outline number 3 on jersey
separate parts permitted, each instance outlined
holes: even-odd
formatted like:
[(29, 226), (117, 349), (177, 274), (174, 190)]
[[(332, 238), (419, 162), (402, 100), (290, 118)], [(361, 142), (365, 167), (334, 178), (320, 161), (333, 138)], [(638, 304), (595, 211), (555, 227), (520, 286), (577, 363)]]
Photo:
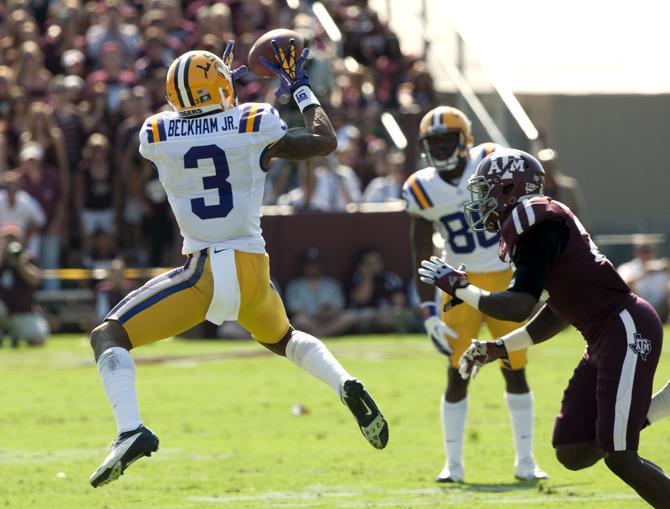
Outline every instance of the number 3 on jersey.
[(227, 180), (230, 175), (227, 159), (224, 150), (213, 144), (209, 145), (191, 147), (184, 156), (184, 168), (189, 169), (198, 168), (199, 161), (209, 159), (213, 161), (216, 175), (202, 177), (204, 189), (218, 189), (219, 199), (219, 203), (212, 205), (205, 205), (205, 198), (196, 198), (191, 200), (191, 208), (194, 214), (204, 220), (225, 217), (229, 214), (233, 207), (233, 198), (231, 185)]
[(489, 237), (486, 232), (480, 231), (476, 231), (476, 242), (474, 232), (469, 227), (467, 223), (463, 212), (459, 211), (442, 217), (440, 220), (443, 224), (447, 232), (447, 240), (453, 253), (462, 254), (472, 253), (475, 250), (477, 242), (481, 248), (486, 248), (498, 243), (499, 239), (499, 233)]

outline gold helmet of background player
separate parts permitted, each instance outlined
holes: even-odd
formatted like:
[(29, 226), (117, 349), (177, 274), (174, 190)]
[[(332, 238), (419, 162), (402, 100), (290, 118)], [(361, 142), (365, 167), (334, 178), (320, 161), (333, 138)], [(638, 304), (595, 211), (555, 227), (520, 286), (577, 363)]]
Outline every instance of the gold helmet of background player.
[(171, 65), (168, 71), (166, 81), (167, 100), (173, 108), (183, 116), (192, 116), (207, 112), (221, 109), (226, 110), (237, 105), (237, 98), (234, 90), (232, 70), (223, 60), (212, 53), (207, 51), (190, 51), (177, 58)]
[(468, 158), (468, 152), (472, 145), (473, 141), (471, 130), (471, 123), (464, 113), (455, 108), (446, 106), (439, 106), (426, 113), (419, 123), (419, 138), (422, 150), (422, 154), (429, 164), (439, 171), (453, 171), (459, 167), (459, 163)]

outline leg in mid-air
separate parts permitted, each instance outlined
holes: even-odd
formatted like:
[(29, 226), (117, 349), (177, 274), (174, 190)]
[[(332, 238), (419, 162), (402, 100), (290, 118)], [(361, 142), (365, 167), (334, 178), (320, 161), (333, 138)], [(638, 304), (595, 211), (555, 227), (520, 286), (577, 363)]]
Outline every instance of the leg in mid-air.
[(277, 354), (286, 357), (292, 362), (311, 375), (329, 385), (351, 412), (356, 420), (363, 435), (374, 448), (382, 449), (387, 445), (389, 436), (387, 422), (373, 399), (365, 388), (362, 382), (348, 373), (322, 342), (306, 332), (294, 330), (291, 326), (288, 331), (277, 344), (261, 343), (265, 347)]
[(203, 321), (212, 295), (213, 282), (206, 249), (189, 256), (185, 265), (152, 279), (141, 288), (131, 293), (112, 309), (104, 322), (93, 330), (90, 339), (101, 380), (117, 424), (117, 436), (111, 446), (111, 451), (89, 479), (93, 487), (104, 485), (119, 478), (128, 466), (141, 457), (148, 456), (158, 449), (158, 437), (143, 425), (138, 406), (135, 383), (135, 365), (128, 351), (134, 347), (153, 342), (179, 334)]
[(235, 256), (241, 293), (241, 298), (238, 322), (247, 329), (255, 340), (276, 354), (285, 357), (311, 375), (329, 385), (353, 414), (363, 435), (372, 446), (380, 450), (386, 446), (389, 436), (388, 425), (378, 407), (361, 382), (348, 373), (321, 341), (308, 333), (294, 329), (290, 326), (284, 306), (278, 294), (270, 285), (268, 257), (265, 255), (237, 252)]
[(93, 487), (104, 485), (118, 478), (131, 463), (144, 456), (149, 456), (158, 449), (159, 438), (142, 424), (138, 406), (135, 385), (135, 366), (129, 351), (132, 347), (124, 328), (115, 321), (106, 321), (92, 332), (90, 340), (94, 350), (97, 367), (108, 399), (113, 410), (117, 425), (117, 437), (112, 444), (110, 453), (89, 479)]

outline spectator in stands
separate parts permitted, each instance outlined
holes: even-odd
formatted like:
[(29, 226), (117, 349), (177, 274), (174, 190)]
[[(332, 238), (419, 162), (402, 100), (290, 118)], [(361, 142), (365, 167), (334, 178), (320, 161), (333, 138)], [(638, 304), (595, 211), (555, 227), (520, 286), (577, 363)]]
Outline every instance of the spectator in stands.
[(125, 276), (126, 263), (121, 259), (117, 258), (111, 261), (108, 277), (96, 285), (95, 292), (95, 307), (98, 320), (102, 321), (111, 309), (117, 304), (129, 293), (137, 287), (136, 283)]
[(47, 94), (49, 81), (51, 78), (51, 74), (44, 66), (44, 60), (42, 52), (38, 44), (32, 41), (27, 41), (21, 45), (16, 66), (16, 82), (19, 87), (27, 93), (30, 97), (35, 98), (43, 97)]
[(368, 203), (380, 203), (394, 201), (401, 199), (402, 186), (406, 177), (405, 158), (403, 152), (398, 152), (388, 153), (385, 142), (372, 150), (373, 162), (373, 167), (377, 176), (371, 180), (364, 192), (362, 201)]
[(38, 231), (46, 225), (46, 216), (38, 202), (29, 194), (21, 188), (21, 175), (14, 171), (7, 171), (2, 176), (0, 182), (0, 228), (8, 224), (17, 225), (22, 232), (22, 240), (29, 248), (31, 255), (37, 257), (39, 253), (39, 236)]
[(0, 68), (0, 120), (5, 121), (9, 120), (11, 108), (11, 94), (12, 90), (15, 86), (15, 74), (11, 67), (3, 65)]
[(80, 22), (81, 22), (78, 10), (71, 0), (52, 3), (50, 15), (53, 21), (47, 28), (43, 44), (45, 67), (54, 75), (63, 74), (65, 70), (65, 57), (68, 53), (81, 55), (81, 65), (85, 64), (82, 51), (86, 48), (85, 36), (79, 34)]
[[(120, 104), (120, 96), (123, 90), (130, 90), (137, 82), (137, 77), (134, 72), (127, 70), (124, 66), (124, 57), (122, 45), (117, 42), (109, 42), (103, 44), (101, 50), (101, 69), (90, 74), (87, 79), (87, 88), (89, 93), (96, 94), (102, 85), (105, 93), (108, 112), (113, 116), (118, 112)], [(111, 118), (116, 121), (114, 117)]]
[(141, 42), (139, 31), (136, 25), (123, 22), (122, 10), (125, 6), (121, 0), (107, 0), (103, 2), (98, 2), (97, 6), (100, 10), (99, 22), (89, 27), (86, 33), (86, 46), (89, 57), (99, 63), (103, 58), (104, 46), (111, 43), (117, 45), (121, 62), (127, 63), (137, 55)]
[(44, 151), (43, 159), (46, 164), (56, 168), (61, 182), (61, 193), (64, 200), (69, 200), (70, 178), (70, 171), (64, 135), (55, 120), (53, 110), (50, 106), (42, 102), (34, 102), (29, 107), (26, 119), (25, 131), (21, 134), (20, 141), (22, 145), (29, 142), (38, 143)]
[(10, 223), (5, 223), (0, 229), (0, 342), (5, 335), (9, 335), (13, 346), (18, 346), (19, 340), (26, 340), (28, 345), (35, 346), (43, 345), (49, 332), (46, 320), (39, 312), (34, 301), (34, 292), (41, 283), (42, 279), (42, 273), (38, 266), (26, 250), (23, 231), (20, 226)]
[(556, 151), (550, 148), (546, 148), (539, 151), (537, 156), (542, 165), (545, 170), (545, 189), (544, 194), (553, 198), (567, 205), (580, 218), (584, 216), (584, 197), (581, 189), (576, 179), (563, 174), (558, 170), (556, 166), (558, 155)]
[(75, 75), (83, 78), (86, 72), (86, 61), (84, 53), (78, 49), (70, 49), (62, 53), (61, 61), (61, 65), (64, 74), (68, 76)]
[(9, 149), (8, 159), (10, 167), (18, 165), (18, 155), (20, 148), (20, 137), (25, 131), (28, 112), (29, 102), (28, 98), (19, 86), (12, 89), (10, 102), (11, 104), (8, 122), (8, 128), (5, 130)]
[[(42, 267), (48, 269), (54, 269), (59, 267), (61, 245), (66, 245), (65, 238), (65, 225), (64, 220), (66, 216), (67, 200), (63, 198), (60, 175), (56, 168), (44, 162), (44, 151), (41, 145), (35, 142), (29, 142), (24, 145), (20, 153), (21, 166), (17, 170), (21, 178), (21, 186), (27, 192), (39, 203), (46, 216), (46, 222), (41, 230), (40, 255), (39, 260)], [(51, 289), (57, 288), (57, 280), (49, 280), (46, 288)]]
[(359, 256), (353, 276), (350, 297), (351, 306), (359, 311), (359, 331), (381, 333), (394, 331), (399, 332), (407, 332), (414, 322), (412, 310), (408, 309), (404, 283), (401, 277), (385, 268), (385, 264), (382, 256), (378, 251), (370, 249), (362, 252)]
[(634, 258), (628, 262), (624, 263), (617, 268), (620, 275), (636, 294), (648, 301), (655, 309), (664, 324), (668, 319), (670, 312), (670, 258), (657, 258), (655, 244), (645, 239), (635, 243)]
[[(335, 158), (330, 156), (306, 162), (308, 165), (317, 164), (313, 171), (302, 175), (300, 187), (279, 197), (278, 205), (291, 205), (295, 208), (323, 212), (345, 212), (348, 204), (360, 202), (361, 192), (359, 179), (351, 168), (339, 163), (339, 157)], [(340, 148), (338, 145), (338, 156)]]
[(159, 27), (153, 26), (149, 26), (144, 33), (144, 46), (141, 58), (136, 61), (135, 68), (137, 75), (141, 80), (145, 81), (150, 78), (154, 71), (159, 70), (165, 74), (176, 54), (174, 49), (166, 43), (167, 36), (165, 30)]
[(343, 150), (338, 147), (337, 153), (339, 157), (324, 157), (317, 162), (318, 166), (314, 169), (315, 185), (310, 204), (313, 208), (325, 212), (344, 212), (348, 204), (357, 203), (361, 201), (361, 190), (359, 178), (352, 168), (341, 162)]
[(84, 250), (91, 256), (93, 252), (93, 235), (100, 231), (104, 232), (114, 240), (116, 232), (117, 211), (120, 203), (120, 194), (116, 175), (112, 168), (110, 146), (108, 138), (100, 133), (94, 133), (88, 139), (83, 151), (83, 157), (76, 181), (75, 204), (80, 219)]
[(301, 268), (302, 275), (288, 284), (286, 294), (286, 304), (288, 312), (292, 315), (292, 323), (297, 329), (304, 330), (319, 337), (333, 336), (345, 334), (355, 329), (358, 323), (358, 317), (355, 311), (345, 309), (345, 295), (341, 284), (335, 279), (324, 275), (321, 262), (320, 253), (317, 248), (312, 247), (307, 249), (303, 256)]
[(59, 127), (62, 133), (68, 165), (68, 173), (71, 178), (76, 174), (81, 158), (81, 151), (85, 141), (84, 123), (82, 117), (82, 112), (76, 105), (76, 97), (68, 90), (67, 77), (60, 75), (53, 78), (50, 85), (50, 96), (53, 108), (53, 116), (55, 124)]

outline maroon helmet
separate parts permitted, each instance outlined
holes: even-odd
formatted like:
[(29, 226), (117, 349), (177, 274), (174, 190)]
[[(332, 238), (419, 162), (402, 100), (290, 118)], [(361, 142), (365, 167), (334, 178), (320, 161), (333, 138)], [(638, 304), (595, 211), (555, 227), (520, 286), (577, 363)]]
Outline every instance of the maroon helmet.
[(471, 193), (471, 200), (464, 205), (464, 210), (467, 222), (473, 230), (478, 231), (485, 230), (491, 232), (498, 232), (506, 219), (520, 199), (526, 196), (542, 194), (544, 189), (545, 172), (539, 161), (529, 154), (520, 150), (510, 149), (499, 149), (491, 153), (480, 162), (475, 172), (470, 178), (467, 186)]

